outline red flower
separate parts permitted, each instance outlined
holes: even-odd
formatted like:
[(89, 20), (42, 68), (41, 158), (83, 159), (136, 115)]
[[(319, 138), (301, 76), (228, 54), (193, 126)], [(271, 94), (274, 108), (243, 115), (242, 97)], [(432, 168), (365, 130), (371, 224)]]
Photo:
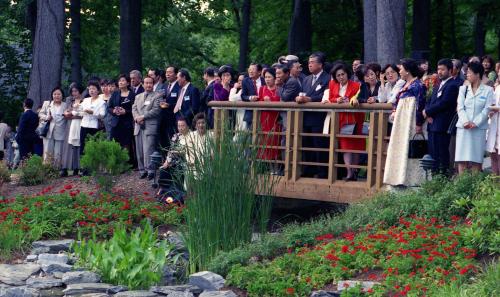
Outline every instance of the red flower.
[(286, 290), (286, 294), (291, 295), (293, 295), (295, 293), (295, 289), (290, 287), (291, 288), (287, 288)]
[(69, 190), (71, 190), (73, 188), (71, 184), (68, 184), (64, 186), (64, 189)]
[(78, 224), (80, 226), (86, 226), (89, 224), (87, 222), (83, 221), (79, 221)]
[(341, 252), (344, 253), (348, 253), (349, 251), (349, 247), (347, 245), (343, 245), (341, 249)]
[(458, 231), (455, 230), (451, 233), (458, 236), (462, 234)]
[(144, 196), (148, 196), (149, 194), (149, 192), (144, 192), (143, 194)]

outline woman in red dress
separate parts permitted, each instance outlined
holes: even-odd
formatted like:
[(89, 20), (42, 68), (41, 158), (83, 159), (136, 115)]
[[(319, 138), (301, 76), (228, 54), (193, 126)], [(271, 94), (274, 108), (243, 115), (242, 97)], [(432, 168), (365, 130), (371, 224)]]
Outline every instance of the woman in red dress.
[[(279, 150), (274, 148), (268, 148), (272, 146), (280, 146), (280, 135), (266, 134), (266, 132), (278, 132), (282, 131), (278, 122), (279, 112), (275, 111), (262, 111), (260, 118), (261, 129), (264, 134), (260, 141), (260, 145), (265, 147), (258, 150), (258, 158), (268, 160), (277, 160), (279, 155)], [(277, 93), (277, 89), (275, 83), (276, 75), (274, 69), (271, 68), (266, 70), (265, 75), (265, 81), (266, 85), (260, 87), (258, 94), (259, 101), (268, 101), (279, 102), (280, 98)], [(272, 174), (277, 174), (279, 167), (277, 163), (273, 163), (271, 167)]]
[[(357, 95), (360, 88), (360, 83), (348, 79), (351, 77), (351, 68), (341, 62), (335, 66), (331, 72), (332, 79), (329, 84), (329, 102), (334, 103), (349, 103), (351, 99)], [(362, 135), (362, 131), (365, 114), (361, 112), (343, 112), (339, 114), (339, 126), (341, 130), (343, 126), (355, 124), (355, 127), (353, 135)], [(349, 150), (365, 150), (366, 143), (364, 139), (345, 138), (339, 137), (339, 145), (340, 149)], [(347, 165), (359, 165), (359, 154), (355, 153), (348, 153), (346, 151), (343, 155), (344, 163)], [(345, 181), (353, 181), (357, 180), (355, 168), (347, 168), (347, 177), (344, 178)]]

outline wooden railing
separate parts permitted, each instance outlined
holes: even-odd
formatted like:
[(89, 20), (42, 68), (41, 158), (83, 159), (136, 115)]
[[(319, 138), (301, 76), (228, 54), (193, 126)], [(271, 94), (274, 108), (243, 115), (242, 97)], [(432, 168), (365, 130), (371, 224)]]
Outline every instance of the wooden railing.
[[(392, 109), (391, 104), (362, 104), (354, 109), (347, 104), (333, 104), (311, 103), (303, 104), (279, 102), (228, 102), (212, 101), (208, 105), (214, 109), (214, 135), (222, 135), (230, 116), (229, 111), (234, 111), (240, 109), (253, 110), (253, 123), (259, 123), (260, 116), (262, 111), (269, 111), (286, 112), (286, 132), (269, 132), (285, 138), (284, 145), (274, 146), (266, 148), (280, 150), (282, 157), (276, 160), (262, 160), (268, 162), (282, 164), (283, 174), (278, 183), (275, 195), (281, 197), (349, 203), (358, 201), (381, 189), (388, 141), (388, 117)], [(338, 118), (340, 112), (360, 112), (365, 113), (369, 127), (367, 135), (340, 135)], [(303, 115), (304, 111), (330, 113), (330, 128), (328, 133), (303, 133)], [(340, 149), (338, 142), (339, 138), (366, 139), (366, 151)], [(339, 168), (353, 168), (366, 171), (366, 177), (357, 181), (343, 181), (339, 175)], [(316, 166), (327, 167), (327, 178), (319, 178), (303, 177), (303, 166)], [(356, 165), (347, 165), (342, 162), (341, 153), (348, 152), (366, 155), (366, 162)], [(306, 147), (302, 146), (302, 137), (323, 137), (328, 139), (328, 147), (320, 148)], [(327, 163), (307, 162), (302, 159), (303, 152), (317, 152), (328, 153)], [(258, 139), (267, 132), (259, 131), (259, 125), (253, 124), (251, 128), (253, 146), (259, 146)]]

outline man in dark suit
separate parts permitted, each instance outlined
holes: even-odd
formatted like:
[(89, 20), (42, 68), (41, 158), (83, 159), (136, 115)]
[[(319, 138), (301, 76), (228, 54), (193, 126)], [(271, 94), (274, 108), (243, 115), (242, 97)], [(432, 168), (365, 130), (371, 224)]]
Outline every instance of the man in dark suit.
[[(328, 87), (330, 79), (330, 75), (323, 71), (323, 67), (325, 63), (326, 58), (325, 53), (317, 52), (310, 55), (308, 62), (308, 67), (311, 74), (304, 79), (302, 85), (302, 92), (296, 98), (296, 102), (300, 104), (311, 102), (321, 102), (324, 92)], [(303, 133), (322, 133), (326, 113), (322, 112), (304, 112), (303, 117)], [(329, 144), (326, 137), (304, 137), (303, 142), (303, 147), (322, 148), (327, 148)], [(325, 166), (309, 166), (304, 169), (305, 176), (316, 176), (320, 178), (327, 178), (327, 171)], [(304, 158), (309, 162), (327, 163), (328, 154), (324, 152), (304, 152)]]
[(186, 119), (189, 126), (191, 126), (194, 115), (199, 112), (200, 104), (200, 92), (195, 86), (191, 84), (191, 77), (189, 73), (186, 69), (180, 69), (177, 75), (177, 82), (181, 88), (179, 92), (179, 95), (173, 111), (176, 119), (182, 118)]
[(176, 122), (174, 114), (174, 108), (181, 88), (177, 82), (177, 75), (178, 71), (177, 67), (170, 65), (166, 67), (166, 84), (164, 96), (163, 100), (160, 102), (161, 112), (159, 128), (159, 140), (161, 148), (168, 148), (171, 139), (173, 135), (177, 132), (176, 127)]
[(24, 159), (30, 154), (34, 154), (35, 144), (39, 138), (35, 131), (39, 123), (39, 119), (37, 114), (32, 111), (33, 105), (34, 104), (33, 100), (28, 98), (24, 102), (24, 111), (20, 118), (17, 131), (16, 137), (16, 141), (18, 144), (20, 155), (20, 160)]
[(214, 67), (209, 67), (204, 70), (203, 78), (204, 82), (205, 80), (206, 86), (201, 95), (200, 108), (200, 112), (205, 112), (206, 114), (209, 108), (208, 103), (214, 99), (214, 93), (213, 88), (215, 80), (216, 70)]
[(441, 82), (439, 87), (434, 87), (431, 98), (427, 103), (423, 113), (424, 116), (428, 122), (428, 141), (429, 153), (435, 161), (433, 172), (447, 174), (449, 166), (450, 158), (449, 152), (450, 136), (447, 132), (456, 111), (457, 106), (458, 86), (451, 75), (453, 65), (451, 59), (442, 59), (438, 62), (437, 73)]
[[(248, 69), (248, 77), (245, 77), (242, 82), (242, 88), (241, 95), (242, 101), (251, 102), (258, 101), (258, 91), (261, 86), (265, 85), (264, 78), (261, 77), (262, 67), (261, 65), (256, 63), (251, 63)], [(250, 110), (245, 110), (244, 120), (247, 124), (247, 128), (250, 129), (252, 124), (253, 112)]]
[(459, 87), (463, 85), (465, 77), (463, 77), (461, 71), (462, 67), (462, 63), (461, 60), (457, 59), (452, 59), (453, 67), (452, 74), (452, 78), (458, 86)]
[(129, 75), (130, 77), (130, 81), (131, 87), (135, 95), (137, 95), (145, 91), (141, 83), (142, 81), (142, 75), (140, 71), (138, 70), (132, 70)]

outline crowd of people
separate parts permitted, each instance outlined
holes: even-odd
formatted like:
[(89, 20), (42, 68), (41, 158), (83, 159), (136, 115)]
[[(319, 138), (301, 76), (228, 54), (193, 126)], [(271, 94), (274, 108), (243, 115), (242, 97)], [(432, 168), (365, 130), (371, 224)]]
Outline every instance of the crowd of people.
[[(167, 169), (176, 166), (182, 147), (196, 146), (207, 137), (214, 124), (214, 111), (208, 106), (209, 101), (280, 102), (295, 102), (306, 105), (310, 102), (320, 102), (324, 104), (350, 103), (354, 112), (340, 112), (338, 123), (341, 135), (367, 135), (366, 114), (355, 110), (359, 103), (390, 103), (394, 107), (389, 120), (390, 143), (383, 182), (392, 185), (411, 185), (411, 160), (400, 151), (407, 151), (410, 138), (417, 134), (425, 134), (428, 139), (428, 151), (434, 160), (433, 172), (452, 175), (456, 164), (459, 173), (469, 170), (480, 170), (486, 152), (491, 155), (493, 173), (500, 174), (500, 130), (498, 111), (500, 103), (500, 63), (495, 63), (490, 56), (439, 60), (436, 73), (432, 73), (426, 60), (402, 59), (399, 64), (382, 65), (354, 60), (351, 66), (342, 61), (327, 62), (324, 53), (316, 52), (308, 56), (307, 71), (303, 70), (298, 57), (293, 55), (283, 56), (274, 65), (250, 64), (246, 73), (236, 73), (230, 65), (206, 68), (203, 74), (204, 86), (201, 90), (194, 85), (188, 70), (169, 65), (163, 70), (150, 68), (144, 78), (141, 71), (134, 70), (115, 79), (91, 78), (85, 89), (75, 83), (70, 84), (67, 98), (62, 88), (55, 87), (36, 113), (33, 109), (34, 101), (28, 98), (24, 102), (24, 109), (16, 129), (12, 129), (2, 122), (3, 114), (0, 113), (0, 157), (13, 166), (31, 154), (43, 154), (44, 162), (51, 162), (60, 169), (61, 176), (87, 174), (80, 166), (80, 157), (84, 152), (87, 137), (101, 131), (129, 151), (131, 164), (139, 171), (139, 178), (154, 179), (154, 169), (150, 163), (150, 155), (155, 151), (162, 151), (165, 162), (162, 167), (164, 178), (171, 178)], [(259, 123), (253, 123), (252, 110), (237, 110), (232, 122), (236, 131), (250, 130), (256, 124), (263, 132), (286, 132), (286, 114), (275, 111), (262, 111)], [(305, 111), (303, 117), (303, 133), (328, 133), (330, 119), (326, 112)], [(357, 181), (359, 170), (355, 167), (363, 160), (363, 153), (343, 152), (342, 157), (347, 169), (344, 181)], [(275, 133), (270, 133), (263, 143), (270, 147), (259, 150), (259, 158), (271, 160), (281, 159), (281, 155), (275, 147), (285, 140)], [(361, 138), (339, 137), (340, 150), (366, 151), (366, 141)], [(328, 154), (320, 150), (303, 152), (302, 160), (313, 163), (327, 163)], [(302, 177), (327, 178), (326, 166), (303, 166)], [(312, 148), (328, 148), (327, 137), (303, 137), (302, 146)], [(271, 174), (283, 174), (280, 166), (270, 166)], [(193, 161), (191, 156), (183, 155), (188, 164)], [(40, 137), (40, 131), (46, 126), (45, 132)]]

